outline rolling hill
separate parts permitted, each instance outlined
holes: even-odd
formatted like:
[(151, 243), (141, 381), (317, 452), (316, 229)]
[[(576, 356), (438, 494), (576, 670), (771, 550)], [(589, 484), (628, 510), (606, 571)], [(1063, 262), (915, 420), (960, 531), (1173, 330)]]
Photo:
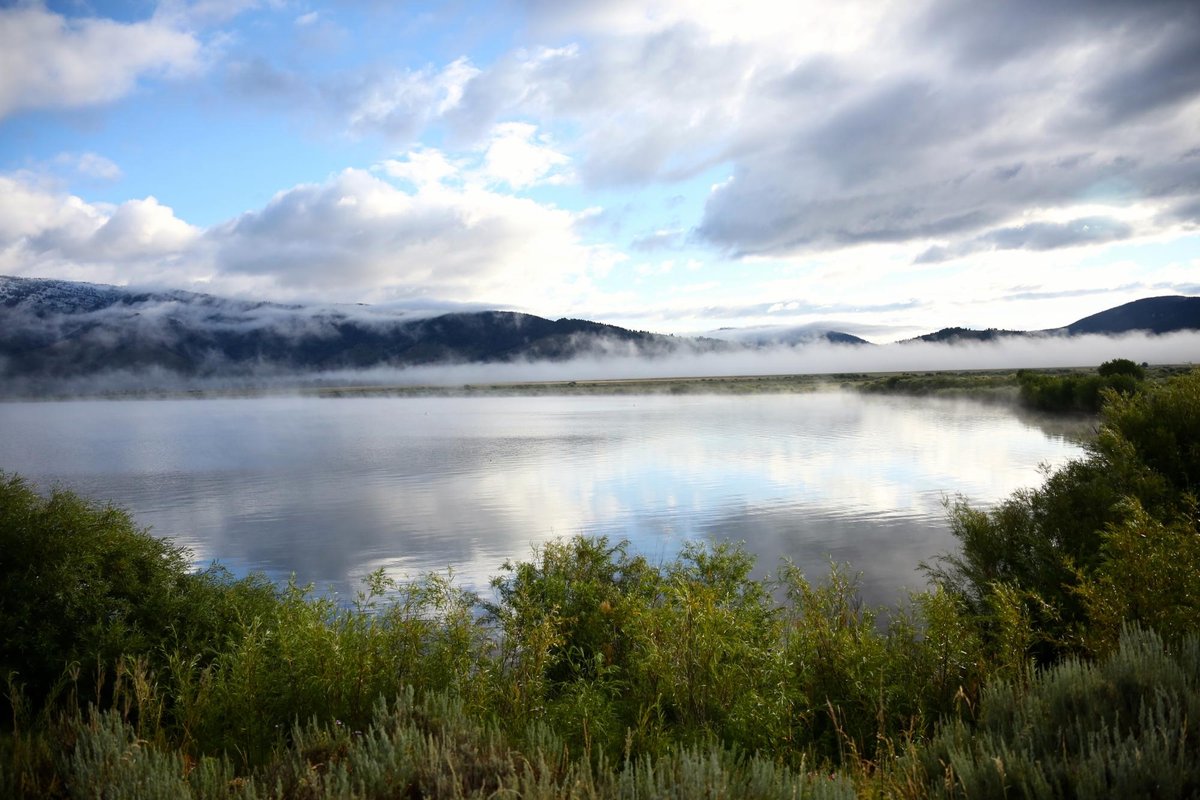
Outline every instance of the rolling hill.
[(646, 358), (728, 349), (733, 345), (713, 340), (666, 336), (578, 319), (549, 319), (508, 311), (460, 312), (421, 317), (364, 306), (345, 305), (313, 306), (241, 301), (182, 291), (151, 292), (55, 280), (0, 277), (0, 377), (71, 378), (103, 372), (156, 369), (188, 376), (285, 373), (438, 364), (507, 362), (521, 360), (561, 361), (585, 356), (632, 355)]

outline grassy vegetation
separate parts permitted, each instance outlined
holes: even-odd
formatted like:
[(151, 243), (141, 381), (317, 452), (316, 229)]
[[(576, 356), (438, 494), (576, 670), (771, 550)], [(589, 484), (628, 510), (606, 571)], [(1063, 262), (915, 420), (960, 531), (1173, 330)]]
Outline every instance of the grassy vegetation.
[(137, 529), (126, 513), (60, 492), (43, 498), (16, 476), (0, 476), (0, 797), (625, 797), (1196, 797), (1200, 790), (1200, 556), (1200, 370), (1106, 398), (1101, 430), (1085, 456), (991, 510), (955, 503), (950, 518), (962, 550), (934, 562), (935, 588), (900, 608), (872, 609), (861, 603), (853, 576), (839, 567), (815, 581), (784, 563), (770, 579), (753, 579), (753, 559), (737, 546), (689, 545), (670, 563), (653, 564), (621, 544), (583, 536), (548, 544), (528, 559), (502, 566), (489, 598), (477, 598), (438, 574), (404, 586), (374, 574), (350, 608), (298, 586), (277, 587), (259, 577), (237, 579), (218, 567), (191, 573), (184, 552)]

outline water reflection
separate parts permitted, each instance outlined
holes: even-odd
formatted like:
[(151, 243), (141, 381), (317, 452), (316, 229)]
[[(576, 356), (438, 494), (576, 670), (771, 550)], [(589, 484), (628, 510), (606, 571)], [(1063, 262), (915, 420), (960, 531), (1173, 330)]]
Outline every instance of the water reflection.
[(255, 569), (349, 592), (373, 568), (409, 575), (452, 566), (464, 583), (482, 588), (504, 560), (526, 556), (534, 543), (579, 532), (628, 538), (651, 558), (670, 559), (684, 539), (745, 540), (765, 571), (787, 556), (812, 575), (824, 574), (830, 557), (863, 571), (868, 598), (882, 602), (923, 583), (915, 564), (953, 546), (944, 517), (943, 498), (958, 493), (985, 504), (1039, 481), (1038, 464), (1058, 464), (1080, 452), (1077, 443), (1003, 407), (963, 401), (878, 397), (830, 393), (801, 395), (415, 399), (381, 398), (326, 400), (307, 398), (0, 404), (0, 468), (22, 473), (44, 487), (56, 483), (129, 508), (140, 523), (193, 549), (198, 563), (218, 559), (238, 572)]

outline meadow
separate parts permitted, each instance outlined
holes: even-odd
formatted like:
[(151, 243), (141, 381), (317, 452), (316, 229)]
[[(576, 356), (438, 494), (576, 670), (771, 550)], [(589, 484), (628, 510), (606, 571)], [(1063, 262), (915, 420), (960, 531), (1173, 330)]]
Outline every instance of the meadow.
[(218, 565), (196, 573), (184, 551), (137, 528), (126, 512), (61, 491), (41, 496), (16, 475), (0, 476), (0, 712), (0, 795), (19, 797), (1075, 797), (1195, 797), (1200, 789), (1200, 534), (1200, 370), (1102, 387), (1098, 434), (1081, 457), (989, 510), (955, 502), (948, 510), (959, 551), (929, 557), (933, 587), (894, 607), (872, 608), (861, 601), (849, 566), (811, 577), (785, 562), (758, 579), (753, 558), (736, 545), (687, 545), (673, 560), (652, 563), (619, 541), (579, 536), (548, 543), (528, 559), (499, 565), (490, 594), (474, 595), (437, 572), (403, 585), (375, 572), (350, 607), (297, 584), (278, 586), (260, 576), (238, 578)]

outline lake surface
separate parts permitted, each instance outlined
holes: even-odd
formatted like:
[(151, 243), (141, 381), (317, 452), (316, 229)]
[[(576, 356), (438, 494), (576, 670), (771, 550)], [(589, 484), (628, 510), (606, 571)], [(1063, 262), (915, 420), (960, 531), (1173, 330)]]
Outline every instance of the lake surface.
[(259, 569), (280, 580), (289, 575), (350, 596), (364, 575), (381, 567), (397, 577), (452, 567), (461, 584), (482, 590), (506, 559), (527, 557), (536, 542), (582, 533), (629, 539), (638, 551), (668, 561), (686, 539), (741, 540), (759, 557), (760, 572), (773, 570), (780, 557), (793, 558), (811, 578), (826, 574), (830, 558), (862, 570), (864, 593), (871, 602), (895, 601), (904, 589), (925, 585), (916, 564), (955, 547), (945, 516), (944, 498), (960, 494), (981, 505), (997, 501), (1018, 488), (1040, 484), (1039, 464), (1057, 465), (1081, 453), (1079, 445), (1004, 406), (969, 401), (869, 396), (832, 392), (757, 396), (608, 396), (512, 398), (267, 398), (0, 403), (0, 469), (21, 474), (42, 488), (58, 485), (126, 507), (139, 523), (192, 549), (197, 564), (217, 559), (238, 573)]

